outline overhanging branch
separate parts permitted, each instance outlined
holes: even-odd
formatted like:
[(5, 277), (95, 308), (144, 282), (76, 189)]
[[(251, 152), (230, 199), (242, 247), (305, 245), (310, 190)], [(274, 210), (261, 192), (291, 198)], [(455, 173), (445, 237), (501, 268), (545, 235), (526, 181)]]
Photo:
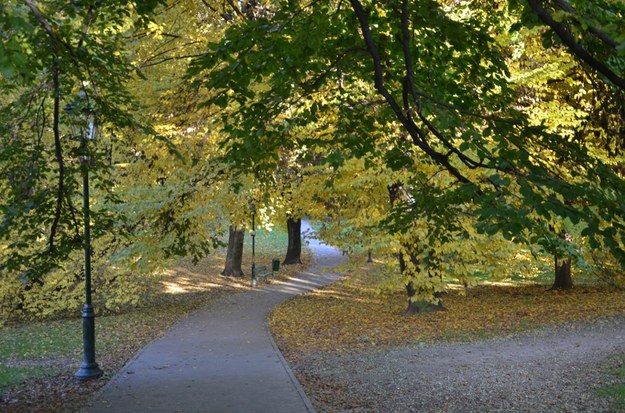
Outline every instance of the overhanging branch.
[(546, 9), (542, 7), (541, 0), (526, 0), (536, 15), (557, 34), (566, 46), (579, 58), (595, 70), (605, 76), (608, 80), (621, 89), (625, 91), (625, 79), (616, 74), (607, 66), (593, 57), (583, 46), (578, 43), (570, 32), (564, 26), (557, 22), (553, 18)]
[(54, 94), (53, 121), (53, 129), (55, 149), (55, 154), (59, 169), (57, 189), (57, 194), (56, 205), (53, 222), (50, 230), (49, 241), (49, 251), (53, 252), (55, 248), (54, 242), (61, 216), (62, 210), (62, 205), (64, 189), (64, 181), (65, 171), (60, 138), (59, 123), (59, 107), (60, 93), (59, 74), (58, 63), (55, 57), (52, 70)]
[(404, 126), (412, 138), (414, 144), (436, 162), (445, 167), (459, 182), (466, 183), (472, 183), (461, 172), (450, 163), (447, 155), (438, 152), (428, 145), (425, 139), (425, 134), (401, 107), (384, 85), (384, 76), (381, 57), (373, 39), (367, 16), (362, 5), (359, 0), (350, 0), (351, 7), (355, 13), (360, 25), (362, 35), (370, 55), (372, 57), (374, 69), (374, 82), (376, 90), (382, 95), (395, 114), (397, 118)]

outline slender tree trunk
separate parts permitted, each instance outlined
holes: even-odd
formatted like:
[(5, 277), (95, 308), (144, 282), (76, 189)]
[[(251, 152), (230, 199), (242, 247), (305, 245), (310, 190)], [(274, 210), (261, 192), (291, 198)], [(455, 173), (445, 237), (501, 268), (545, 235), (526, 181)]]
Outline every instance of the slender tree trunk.
[[(435, 291), (434, 296), (439, 299), (438, 304), (433, 304), (428, 301), (415, 299), (419, 290), (415, 287), (414, 282), (410, 281), (405, 285), (407, 296), (407, 303), (406, 314), (414, 314), (435, 311), (444, 310), (444, 307), (440, 298), (442, 293)], [(407, 266), (403, 253), (399, 253), (398, 257), (400, 270), (403, 274)], [(410, 260), (414, 266), (418, 268), (419, 262), (415, 255), (410, 254)]]
[(294, 220), (290, 218), (287, 220), (288, 240), (288, 244), (286, 256), (282, 264), (282, 265), (301, 264), (301, 249), (302, 245), (301, 238), (301, 219)]
[(573, 283), (571, 273), (571, 257), (563, 260), (559, 260), (558, 257), (555, 257), (555, 278), (554, 283), (551, 288), (552, 290), (559, 289), (564, 290), (568, 290), (573, 288)]
[(369, 263), (373, 263), (372, 256), (372, 254), (370, 250), (368, 252), (367, 261), (365, 262)]
[[(556, 255), (554, 258), (555, 264), (555, 276), (554, 283), (551, 288), (553, 290), (557, 289), (564, 290), (569, 290), (573, 288), (573, 282), (571, 272), (571, 259), (570, 257), (562, 259)], [(565, 231), (560, 232), (560, 237), (567, 242), (571, 242), (571, 236)]]
[[(434, 292), (434, 296), (438, 299), (438, 304), (433, 304), (427, 301), (422, 300), (418, 300), (415, 298), (419, 291), (415, 286), (412, 280), (405, 284), (407, 296), (407, 305), (406, 314), (413, 314), (441, 310), (445, 309), (440, 298), (441, 294), (440, 292)], [(402, 183), (396, 183), (389, 186), (388, 189), (391, 206), (392, 207), (399, 198), (401, 193)], [(403, 246), (405, 250), (410, 252), (409, 257), (410, 261), (414, 267), (418, 270), (420, 264), (417, 255), (417, 246), (405, 244)], [(398, 256), (400, 271), (403, 275), (406, 272), (407, 264), (403, 253), (399, 253)]]
[(234, 226), (229, 226), (229, 237), (225, 267), (222, 273), (223, 276), (241, 277), (245, 276), (242, 270), (242, 260), (244, 240), (244, 236), (245, 234), (244, 229), (238, 229)]

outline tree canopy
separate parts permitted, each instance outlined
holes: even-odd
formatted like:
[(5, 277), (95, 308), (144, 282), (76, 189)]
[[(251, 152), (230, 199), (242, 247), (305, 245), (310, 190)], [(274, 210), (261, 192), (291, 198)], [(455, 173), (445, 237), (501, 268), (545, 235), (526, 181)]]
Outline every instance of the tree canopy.
[(600, 263), (612, 269), (625, 266), (624, 148), (625, 144), (625, 7), (621, 1), (527, 0), (457, 2), (445, 0), (378, 2), (359, 0), (173, 1), (12, 0), (0, 6), (0, 169), (0, 260), (3, 276), (13, 280), (12, 291), (45, 284), (50, 273), (73, 273), (73, 281), (81, 279), (74, 252), (80, 248), (80, 145), (75, 136), (85, 132), (85, 116), (95, 114), (99, 138), (90, 149), (96, 186), (93, 222), (107, 282), (114, 283), (140, 268), (149, 273), (171, 257), (190, 255), (198, 259), (218, 246), (228, 224), (242, 225), (250, 202), (260, 205), (265, 226), (306, 214), (325, 221), (321, 232), (348, 250), (355, 244), (399, 260), (400, 280), (413, 300), (436, 302), (449, 274), (467, 280), (467, 263), (484, 264), (519, 249), (572, 258), (581, 266)]
[[(621, 4), (603, 3), (604, 12), (562, 1), (550, 6), (531, 1), (521, 4), (471, 2), (467, 4), (437, 1), (411, 2), (384, 5), (354, 0), (347, 2), (319, 1), (311, 3), (292, 1), (278, 2), (267, 16), (245, 20), (226, 30), (223, 40), (212, 45), (208, 53), (196, 60), (189, 73), (198, 85), (203, 84), (216, 93), (204, 104), (229, 109), (223, 118), (228, 160), (259, 174), (275, 168), (280, 151), (305, 146), (327, 148), (323, 161), (336, 168), (355, 156), (373, 164), (379, 160), (390, 170), (407, 172), (397, 185), (393, 207), (383, 222), (391, 232), (402, 232), (417, 273), (436, 271), (441, 244), (469, 235), (460, 221), (470, 219), (479, 232), (527, 244), (538, 244), (553, 254), (572, 254), (581, 259), (581, 252), (561, 237), (562, 224), (584, 227), (580, 230), (592, 249), (606, 248), (623, 263), (623, 185), (620, 154), (613, 155), (587, 133), (583, 114), (564, 130), (536, 121), (536, 112), (526, 102), (538, 103), (547, 99), (526, 94), (527, 83), (510, 81), (531, 70), (514, 66), (514, 38), (531, 38), (537, 26), (543, 40), (541, 49), (525, 50), (523, 60), (528, 64), (548, 50), (556, 50), (564, 67), (559, 78), (587, 76), (597, 89), (617, 96), (617, 126), (622, 129), (622, 48), (610, 38), (621, 39), (617, 21), (622, 15)], [(547, 117), (556, 123), (560, 112), (553, 109)], [(597, 20), (591, 25), (584, 21), (587, 12)], [(593, 41), (605, 42), (604, 50), (595, 49)], [(296, 132), (312, 124), (304, 137)], [(591, 95), (598, 93), (583, 80)], [(610, 122), (606, 112), (601, 122)], [(323, 139), (330, 134), (331, 144)]]

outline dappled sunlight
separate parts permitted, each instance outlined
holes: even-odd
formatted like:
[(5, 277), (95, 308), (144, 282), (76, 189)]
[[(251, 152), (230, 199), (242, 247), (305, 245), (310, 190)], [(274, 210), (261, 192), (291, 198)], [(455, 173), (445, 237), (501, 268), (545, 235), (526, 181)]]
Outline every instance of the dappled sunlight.
[[(215, 254), (200, 260), (197, 264), (193, 264), (190, 259), (182, 259), (174, 266), (161, 272), (161, 283), (163, 294), (178, 296), (208, 293), (209, 294), (218, 293), (222, 290), (237, 291), (250, 290), (250, 275), (251, 262), (247, 256), (243, 261), (242, 266), (246, 276), (242, 277), (225, 277), (221, 275), (226, 257), (222, 254)], [(290, 277), (302, 272), (305, 267), (310, 260), (310, 256), (302, 256), (304, 264), (298, 265), (282, 266), (275, 276), (269, 279), (267, 284), (264, 279), (259, 281), (257, 290), (261, 290), (266, 285), (282, 285), (295, 291), (305, 285), (318, 286), (312, 281), (305, 281)], [(264, 256), (257, 256), (257, 264), (270, 261), (270, 257)]]
[(272, 282), (273, 288), (284, 292), (297, 293), (298, 294), (316, 287), (320, 286), (320, 284), (310, 280), (305, 280), (298, 278), (289, 278), (287, 279), (276, 280)]
[(174, 295), (206, 293), (216, 292), (221, 289), (232, 290), (243, 290), (248, 288), (249, 280), (242, 278), (224, 277), (220, 275), (223, 268), (223, 257), (219, 255), (215, 255), (207, 257), (195, 264), (187, 260), (182, 260), (172, 267), (162, 272), (160, 284), (161, 284), (163, 293)]
[[(312, 285), (318, 285), (318, 283), (317, 283), (312, 280), (306, 280), (299, 278), (287, 278), (289, 279), (279, 280), (278, 280), (273, 281), (277, 284), (292, 285), (296, 283), (297, 284)], [(307, 273), (301, 273), (304, 274), (313, 275), (315, 274)]]
[(536, 286), (540, 285), (533, 281), (521, 281), (503, 280), (498, 281), (483, 281), (479, 284), (483, 286), (504, 287), (521, 288), (531, 286)]
[(162, 281), (164, 288), (166, 293), (175, 294), (194, 292), (207, 291), (216, 288), (222, 287), (226, 284), (220, 284), (212, 282), (198, 282), (198, 280), (184, 277), (176, 277), (175, 281)]
[(382, 301), (380, 299), (376, 299), (367, 295), (359, 294), (352, 290), (343, 291), (336, 289), (323, 289), (317, 290), (310, 294), (319, 297), (323, 299), (328, 299), (345, 300), (358, 303), (379, 303)]

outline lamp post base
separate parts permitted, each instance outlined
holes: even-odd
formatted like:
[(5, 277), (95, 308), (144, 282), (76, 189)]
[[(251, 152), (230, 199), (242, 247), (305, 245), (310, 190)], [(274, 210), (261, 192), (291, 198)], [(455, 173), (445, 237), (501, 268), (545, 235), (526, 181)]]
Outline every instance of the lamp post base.
[(74, 376), (80, 379), (90, 379), (97, 378), (103, 375), (103, 371), (99, 367), (95, 360), (95, 314), (92, 306), (89, 303), (84, 306), (82, 315), (84, 356), (79, 370)]
[(83, 362), (80, 367), (79, 371), (75, 373), (75, 377), (81, 380), (86, 380), (98, 378), (103, 375), (103, 371), (99, 367), (97, 363), (85, 363)]

